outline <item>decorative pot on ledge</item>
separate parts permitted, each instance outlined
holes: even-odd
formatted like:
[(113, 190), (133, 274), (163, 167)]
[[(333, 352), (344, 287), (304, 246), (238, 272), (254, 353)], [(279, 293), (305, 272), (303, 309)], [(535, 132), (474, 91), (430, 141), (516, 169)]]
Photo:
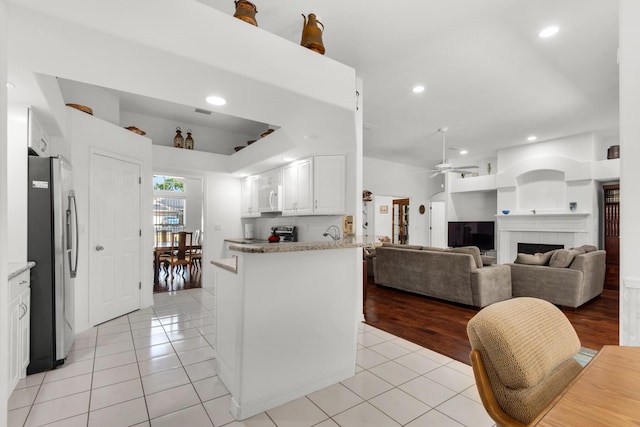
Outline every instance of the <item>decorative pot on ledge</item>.
[[(317, 19), (315, 14), (310, 13), (307, 19), (303, 13), (303, 27), (301, 45), (311, 50), (324, 55), (325, 49), (322, 39), (322, 34), (325, 26), (319, 21)], [(322, 27), (321, 29), (318, 25)]]
[(252, 3), (246, 0), (235, 0), (236, 10), (234, 16), (235, 17), (253, 25), (258, 27), (257, 21), (255, 17), (257, 10), (256, 6)]

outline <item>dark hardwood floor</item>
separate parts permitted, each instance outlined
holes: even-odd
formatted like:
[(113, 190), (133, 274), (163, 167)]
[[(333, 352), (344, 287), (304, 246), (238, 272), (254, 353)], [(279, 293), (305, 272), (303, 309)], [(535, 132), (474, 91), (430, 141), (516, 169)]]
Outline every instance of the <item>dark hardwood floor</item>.
[(173, 291), (196, 288), (200, 288), (202, 280), (202, 270), (199, 268), (186, 269), (183, 275), (181, 271), (177, 271), (172, 281), (171, 275), (165, 276), (165, 271), (161, 266), (158, 276), (158, 283), (154, 284), (154, 293), (166, 292)]
[[(366, 323), (467, 364), (470, 364), (468, 356), (471, 349), (466, 333), (467, 321), (478, 312), (478, 308), (455, 304), (375, 285), (370, 277), (366, 286), (365, 317)], [(605, 289), (602, 295), (575, 310), (573, 308), (561, 307), (563, 312), (573, 325), (584, 347), (599, 351), (604, 344), (619, 344), (619, 299), (617, 290)]]

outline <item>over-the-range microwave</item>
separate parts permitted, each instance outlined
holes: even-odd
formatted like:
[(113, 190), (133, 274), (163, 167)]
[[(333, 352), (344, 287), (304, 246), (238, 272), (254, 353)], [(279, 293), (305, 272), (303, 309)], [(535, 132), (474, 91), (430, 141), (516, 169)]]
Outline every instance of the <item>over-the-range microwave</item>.
[(259, 189), (258, 202), (260, 212), (278, 212), (282, 211), (283, 202), (282, 199), (282, 185), (269, 185), (271, 186), (266, 186)]

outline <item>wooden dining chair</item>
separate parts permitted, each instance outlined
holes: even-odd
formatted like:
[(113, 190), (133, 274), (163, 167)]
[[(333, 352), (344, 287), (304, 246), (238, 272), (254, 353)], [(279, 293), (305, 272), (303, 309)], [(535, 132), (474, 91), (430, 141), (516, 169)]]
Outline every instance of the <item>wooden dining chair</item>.
[(200, 245), (201, 237), (201, 231), (197, 229), (193, 233), (192, 250), (190, 254), (192, 268), (198, 269), (201, 268), (202, 251), (201, 247), (195, 248)]
[(467, 332), (472, 348), (470, 357), (478, 391), (485, 409), (498, 426), (521, 427), (531, 425), (546, 407), (581, 372), (582, 367), (574, 358), (580, 348), (580, 341), (571, 324), (562, 311), (547, 301), (528, 297), (520, 297), (491, 304), (480, 311), (467, 323)]
[(169, 274), (169, 268), (171, 268), (171, 278), (173, 281), (174, 273), (178, 267), (182, 270), (182, 275), (184, 278), (185, 266), (191, 266), (192, 238), (192, 232), (180, 231), (182, 232), (172, 233), (171, 238), (171, 249), (169, 254), (163, 255), (160, 258), (161, 264), (165, 266), (166, 270), (165, 279)]

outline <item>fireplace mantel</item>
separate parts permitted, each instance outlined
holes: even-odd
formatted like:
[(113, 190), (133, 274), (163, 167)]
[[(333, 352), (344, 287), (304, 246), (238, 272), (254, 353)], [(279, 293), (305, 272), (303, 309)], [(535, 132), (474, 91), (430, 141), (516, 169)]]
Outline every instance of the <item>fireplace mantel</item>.
[(522, 212), (523, 213), (513, 213), (496, 215), (498, 240), (498, 263), (513, 262), (517, 253), (517, 244), (522, 242), (533, 243), (561, 244), (568, 248), (588, 244), (593, 244), (594, 235), (590, 213), (576, 212), (559, 212), (555, 213), (545, 212), (535, 214)]
[(497, 215), (498, 231), (519, 231), (552, 232), (588, 232), (588, 225), (589, 213), (571, 213), (517, 213), (504, 215)]

